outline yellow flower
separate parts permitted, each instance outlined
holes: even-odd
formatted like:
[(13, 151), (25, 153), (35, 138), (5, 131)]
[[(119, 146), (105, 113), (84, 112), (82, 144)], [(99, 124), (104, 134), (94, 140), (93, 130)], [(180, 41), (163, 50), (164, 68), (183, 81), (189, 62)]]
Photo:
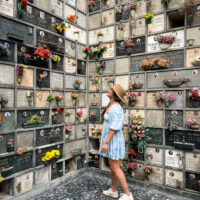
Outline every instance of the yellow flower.
[(42, 156), (42, 161), (45, 162), (47, 160), (45, 156), (43, 158)]

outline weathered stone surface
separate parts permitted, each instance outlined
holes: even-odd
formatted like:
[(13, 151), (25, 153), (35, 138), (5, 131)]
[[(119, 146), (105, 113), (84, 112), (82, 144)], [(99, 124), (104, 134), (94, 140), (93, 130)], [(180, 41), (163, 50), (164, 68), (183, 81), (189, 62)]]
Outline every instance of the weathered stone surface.
[(50, 166), (47, 167), (43, 168), (42, 168), (35, 171), (35, 184), (38, 185), (43, 185), (48, 183), (50, 179)]
[(25, 132), (17, 133), (17, 148), (23, 148), (28, 149), (33, 148), (33, 139), (34, 135), (33, 131), (27, 131), (29, 132)]
[(1, 70), (0, 77), (0, 84), (10, 85), (14, 85), (14, 66), (4, 65), (5, 64), (0, 64), (0, 72)]

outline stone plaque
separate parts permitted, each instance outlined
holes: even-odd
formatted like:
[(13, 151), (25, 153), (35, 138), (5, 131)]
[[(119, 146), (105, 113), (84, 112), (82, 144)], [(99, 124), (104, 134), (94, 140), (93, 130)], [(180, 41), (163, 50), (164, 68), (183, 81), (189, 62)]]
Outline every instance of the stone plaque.
[(76, 72), (76, 60), (74, 59), (65, 57), (65, 63), (64, 68), (65, 66), (65, 71), (66, 73), (70, 73), (75, 74)]
[(14, 130), (15, 126), (14, 113), (14, 111), (12, 111), (8, 110), (10, 111), (6, 111), (2, 112), (1, 110), (0, 114), (2, 115), (2, 119), (0, 129), (0, 131), (7, 131)]
[(174, 187), (181, 188), (183, 184), (183, 172), (173, 170), (167, 169), (165, 171), (166, 176), (165, 177), (165, 184), (169, 186)]
[(93, 45), (98, 43), (98, 36), (97, 35), (99, 30), (91, 30), (93, 31), (89, 31), (89, 45)]
[[(89, 75), (98, 75), (98, 71), (97, 73), (95, 62), (90, 62), (88, 63), (89, 67), (88, 65), (89, 71)], [(106, 63), (107, 65), (108, 60)]]
[(199, 56), (200, 52), (200, 48), (196, 48), (192, 49), (187, 49), (187, 67), (193, 67), (192, 62), (193, 61), (195, 57)]
[(36, 146), (42, 146), (48, 144), (59, 142), (63, 140), (63, 127), (52, 127), (54, 128), (42, 129), (37, 129), (36, 132)]
[(64, 89), (63, 84), (63, 74), (53, 73), (51, 73), (51, 87), (52, 89), (56, 89), (63, 90)]
[(105, 44), (105, 47), (106, 45), (108, 49), (107, 50), (103, 55), (103, 58), (110, 58), (114, 57), (114, 43), (108, 43), (110, 44)]
[(4, 178), (12, 174), (14, 170), (13, 169), (14, 165), (13, 167), (12, 163), (13, 165), (12, 160), (14, 160), (14, 156), (12, 155), (13, 156), (5, 157), (0, 158), (0, 168), (4, 168), (3, 169), (5, 168), (6, 170), (2, 172), (1, 170), (1, 174)]
[(188, 90), (187, 92), (186, 90), (186, 106), (190, 108), (196, 108), (200, 107), (200, 101), (192, 100), (194, 99), (190, 98), (189, 94), (191, 91), (192, 90)]
[(150, 10), (153, 14), (154, 13), (163, 12), (164, 10), (164, 6), (161, 2), (160, 0), (155, 0), (151, 2), (152, 4), (152, 6)]
[(35, 166), (39, 166), (44, 164), (43, 160), (42, 162), (42, 157), (45, 156), (46, 152), (48, 152), (52, 150), (59, 150), (60, 152), (59, 160), (60, 159), (63, 157), (63, 146), (64, 145), (60, 144), (59, 145), (48, 147), (41, 149), (37, 149), (35, 153), (36, 154), (35, 157), (36, 157), (35, 162)]
[(116, 73), (119, 74), (128, 73), (130, 68), (130, 62), (128, 58), (124, 58), (120, 59), (116, 59)]
[(52, 61), (52, 69), (55, 70), (59, 71), (63, 71), (63, 69), (64, 57), (59, 55), (60, 60), (59, 63)]
[(87, 112), (86, 108), (77, 108), (76, 112), (82, 110), (83, 113), (81, 117), (79, 117), (81, 118), (77, 120), (76, 118), (76, 121), (78, 123), (85, 123), (88, 115), (87, 116)]
[(163, 149), (156, 148), (152, 148), (148, 147), (146, 149), (146, 158), (147, 162), (149, 162), (151, 164), (162, 165), (163, 161)]
[(101, 23), (100, 18), (101, 20), (100, 15), (99, 13), (91, 15), (89, 17), (89, 29), (94, 29), (100, 27)]
[[(183, 48), (184, 46), (184, 30), (178, 30), (180, 31), (176, 31), (176, 37), (174, 42), (173, 43), (168, 49), (172, 49)], [(153, 36), (148, 36), (147, 43), (147, 52), (156, 52), (161, 50), (159, 46), (159, 43), (154, 39), (155, 37), (155, 35), (151, 35)], [(170, 32), (168, 33), (161, 34), (164, 35), (169, 35), (174, 33)]]
[(71, 97), (72, 93), (73, 92), (66, 92), (65, 95), (65, 106), (68, 107), (75, 106), (76, 105), (76, 101), (71, 99), (73, 98)]
[(23, 132), (17, 133), (17, 148), (32, 149), (33, 147), (33, 141), (34, 133), (33, 131), (29, 131), (27, 132)]
[(85, 75), (86, 73), (86, 62), (79, 60), (77, 60), (77, 74)]
[[(200, 28), (198, 27), (193, 27), (195, 28), (191, 28), (187, 29), (187, 46), (195, 46), (200, 45)], [(187, 50), (187, 52), (189, 51), (191, 50)]]
[(178, 168), (182, 169), (183, 167), (183, 153), (182, 151), (166, 150), (165, 151), (165, 166), (174, 167), (174, 168)]
[(148, 176), (148, 180), (151, 182), (158, 184), (163, 184), (163, 172), (164, 170), (162, 168), (158, 167), (151, 166), (154, 172), (155, 173), (153, 173)]
[(67, 109), (65, 110), (70, 110), (71, 114), (68, 116), (65, 115), (65, 123), (69, 123), (67, 124), (71, 123), (69, 124), (74, 123), (75, 123), (75, 109)]
[(123, 44), (123, 41), (116, 41), (116, 56), (122, 56), (127, 55), (127, 51)]
[(198, 191), (199, 193), (199, 185), (198, 181), (200, 180), (200, 174), (188, 172), (186, 172), (186, 189)]
[(106, 26), (114, 23), (115, 18), (115, 14), (114, 9), (110, 9), (112, 10), (107, 10), (103, 12), (102, 13), (102, 19), (101, 22), (102, 20), (102, 25)]
[(149, 144), (158, 145), (162, 145), (163, 143), (163, 130), (160, 128), (149, 128), (149, 134), (147, 138), (147, 143)]
[(140, 64), (144, 59), (149, 60), (153, 60), (155, 58), (160, 56), (161, 57), (167, 60), (167, 64), (168, 63), (170, 68), (182, 68), (184, 65), (184, 52), (183, 50), (179, 50), (179, 51), (168, 52), (156, 54), (147, 55), (131, 57), (131, 70), (132, 72), (143, 71), (143, 68), (140, 68)]
[(138, 74), (140, 73), (136, 74), (132, 74), (131, 76), (131, 80), (132, 80), (138, 84), (142, 84), (143, 85), (142, 87), (143, 89), (145, 84), (144, 80), (145, 82), (145, 78), (144, 74)]
[(57, 162), (59, 163), (54, 163), (51, 167), (51, 180), (58, 178), (62, 176), (63, 176), (63, 162)]
[(179, 8), (182, 3), (184, 3), (184, 0), (170, 0), (170, 2), (168, 4), (168, 9)]
[(148, 24), (148, 33), (151, 33), (164, 31), (164, 14), (159, 14), (161, 15), (155, 15), (152, 21), (152, 24)]
[(102, 107), (105, 107), (109, 104), (110, 100), (107, 95), (107, 93), (102, 93), (102, 101), (101, 99), (102, 103)]
[(33, 184), (33, 172), (28, 172), (30, 173), (27, 173), (17, 177), (16, 180), (16, 188), (17, 188), (16, 190), (17, 194), (22, 194), (31, 190), (32, 190)]
[(28, 69), (24, 69), (22, 80), (22, 81), (19, 86), (19, 83), (18, 86), (29, 87), (33, 87), (33, 73), (34, 73), (33, 69), (27, 68)]
[[(9, 140), (12, 139), (14, 142), (14, 134), (12, 133), (10, 134), (0, 134), (0, 154), (9, 153), (14, 151), (14, 147), (9, 148), (8, 145)], [(15, 141), (14, 144), (15, 146)]]
[(159, 110), (147, 110), (147, 126), (150, 127), (162, 127), (163, 125), (163, 111)]
[(65, 51), (66, 55), (70, 56), (75, 57), (76, 45), (75, 43), (67, 40), (65, 40)]
[(65, 76), (66, 82), (65, 88), (70, 89), (74, 89), (73, 85), (75, 82), (77, 78), (81, 80), (82, 80), (82, 84), (80, 85), (80, 89), (83, 90), (84, 90), (86, 86), (85, 79), (86, 81), (85, 77), (80, 77), (68, 75)]
[(121, 84), (122, 87), (126, 90), (128, 90), (128, 84), (129, 80), (128, 76), (116, 76), (116, 84)]
[(89, 91), (99, 91), (101, 83), (101, 79), (99, 77), (99, 83), (97, 84), (93, 84), (92, 81), (89, 81)]
[(89, 13), (96, 12), (94, 11), (99, 11), (100, 9), (100, 1), (98, 0), (94, 0), (94, 5), (93, 6), (89, 6)]
[(33, 101), (34, 93), (33, 95), (30, 99), (30, 105), (29, 103), (29, 99), (27, 97), (27, 93), (32, 92), (34, 91), (32, 90), (24, 90), (18, 89), (17, 92), (17, 106), (18, 108), (23, 107), (32, 107), (33, 105)]
[(50, 1), (48, 0), (41, 0), (43, 1), (39, 0), (35, 0), (34, 3), (40, 8), (46, 10), (50, 12)]
[(140, 180), (144, 180), (144, 175), (143, 168), (146, 166), (144, 164), (138, 163), (138, 167), (135, 171), (135, 172), (133, 176), (134, 178)]
[[(140, 110), (139, 109), (135, 110), (130, 110), (130, 115), (137, 115), (135, 116), (141, 115), (143, 119), (144, 117), (145, 119), (145, 115), (144, 110)], [(144, 125), (144, 122), (143, 123)]]
[(90, 93), (89, 96), (89, 105), (92, 106), (100, 106), (100, 100), (101, 102), (100, 93)]
[(79, 96), (77, 100), (77, 106), (81, 107), (85, 107), (86, 105), (86, 93), (79, 93)]
[(108, 80), (112, 77), (102, 77), (102, 90), (104, 91), (108, 91), (111, 87), (113, 84), (109, 83)]
[(121, 12), (122, 13), (116, 14), (115, 18), (116, 22), (118, 22), (122, 20), (126, 20), (125, 21), (129, 19), (130, 18), (130, 14), (129, 9), (127, 5), (123, 5), (122, 7), (121, 5)]
[(109, 7), (114, 7), (116, 2), (114, 1), (116, 0), (107, 0), (107, 2), (106, 3), (102, 3), (102, 7), (103, 11), (105, 9), (111, 8)]
[(87, 16), (79, 12), (77, 12), (77, 24), (82, 27), (85, 28), (86, 28), (86, 24), (87, 20), (86, 21), (87, 18), (85, 17)]
[(66, 4), (65, 5), (65, 9), (64, 7), (65, 12), (64, 16), (65, 14), (65, 19), (68, 20), (68, 18), (70, 15), (75, 16), (76, 14), (76, 13), (75, 9), (71, 7)]
[(183, 111), (179, 110), (166, 110), (165, 113), (165, 124), (167, 127), (167, 124), (171, 122), (179, 127), (183, 127)]
[(114, 40), (114, 26), (109, 26), (111, 27), (102, 28), (101, 30), (103, 34), (103, 42), (108, 42)]
[(85, 138), (86, 136), (86, 125), (84, 124), (78, 124), (76, 128), (76, 138)]
[(7, 97), (8, 98), (8, 102), (5, 107), (8, 108), (14, 107), (14, 90), (12, 89), (0, 88), (0, 96), (3, 97)]
[[(20, 128), (26, 128), (41, 127), (49, 124), (49, 110), (19, 110), (17, 113), (17, 127)], [(38, 123), (32, 123), (29, 121), (33, 115), (38, 115), (36, 116), (41, 117), (41, 121)]]
[(48, 92), (50, 91), (36, 91), (36, 107), (48, 107), (49, 105), (49, 104), (46, 100), (50, 93)]
[(50, 166), (48, 166), (44, 168), (41, 168), (35, 171), (35, 184), (38, 185), (43, 185), (48, 183), (50, 179)]
[(46, 48), (48, 48), (52, 51), (57, 52), (63, 54), (65, 49), (65, 45), (63, 37), (59, 37), (48, 32), (46, 32), (42, 30), (37, 29), (37, 46), (42, 46)]
[(77, 46), (77, 58), (82, 60), (86, 60), (86, 56), (85, 58), (84, 55), (83, 50), (84, 46), (77, 44), (76, 48)]
[(86, 13), (86, 1), (84, 0), (76, 0), (77, 4), (76, 2), (77, 9), (78, 9), (83, 12)]
[(131, 25), (131, 30), (132, 28), (131, 34), (134, 38), (134, 36), (144, 35), (146, 32), (146, 24), (145, 19), (138, 19), (133, 21), (132, 21), (130, 25)]
[(94, 112), (95, 116), (95, 118), (94, 122), (100, 122), (100, 108), (94, 108), (90, 107), (89, 109), (89, 113)]
[[(117, 39), (121, 40), (125, 38), (129, 37), (130, 33), (130, 26), (129, 22), (125, 23), (121, 23), (116, 26)], [(123, 27), (123, 30), (120, 29)]]
[(3, 64), (0, 64), (0, 72), (1, 70), (0, 77), (0, 84), (3, 85), (14, 85), (14, 66), (7, 65)]
[(171, 102), (170, 102), (168, 107), (171, 108), (175, 108), (173, 107), (178, 108), (182, 108), (184, 104), (184, 95), (183, 91), (166, 91), (166, 94), (167, 96), (168, 92), (172, 93), (176, 96), (176, 100)]
[(164, 105), (163, 103), (160, 107), (156, 101), (155, 93), (157, 92), (148, 92), (147, 95), (147, 107), (152, 108), (157, 108), (165, 106)]
[(199, 162), (200, 158), (200, 154), (187, 152), (185, 154), (186, 166), (186, 170), (198, 172), (200, 172), (200, 167)]
[(134, 17), (143, 17), (145, 15), (146, 11), (146, 2), (142, 0), (137, 2), (136, 16)]
[(197, 123), (200, 122), (200, 112), (198, 111), (187, 111), (185, 112), (186, 118), (186, 120), (189, 118), (195, 119)]
[(4, 17), (0, 16), (0, 28), (1, 26), (0, 32), (1, 38), (6, 39), (10, 39), (15, 41), (22, 42), (26, 44), (32, 45), (34, 44), (33, 31), (33, 27), (25, 25), (15, 21), (8, 19)]
[[(37, 69), (36, 72), (36, 87), (43, 88), (49, 88), (50, 86), (50, 73), (49, 71), (41, 70)], [(44, 74), (44, 78), (41, 78), (41, 76), (43, 76)]]
[(0, 40), (0, 43), (5, 46), (7, 46), (9, 51), (8, 55), (5, 55), (1, 54), (0, 59), (0, 61), (9, 62), (14, 62), (14, 58), (15, 54), (14, 49), (15, 45), (14, 47), (14, 43), (9, 42), (2, 40)]
[(87, 37), (86, 31), (81, 29), (78, 29), (80, 33), (79, 35), (78, 42), (82, 43), (82, 44), (86, 45), (86, 41)]
[(1, 0), (0, 3), (0, 13), (2, 13), (10, 16), (13, 17), (13, 9), (14, 7), (13, 0)]
[(63, 2), (60, 0), (52, 0), (51, 3), (51, 12), (57, 15), (62, 18), (63, 16)]
[(144, 107), (144, 104), (145, 96), (144, 92), (135, 92), (138, 96), (136, 98), (136, 102), (135, 107)]

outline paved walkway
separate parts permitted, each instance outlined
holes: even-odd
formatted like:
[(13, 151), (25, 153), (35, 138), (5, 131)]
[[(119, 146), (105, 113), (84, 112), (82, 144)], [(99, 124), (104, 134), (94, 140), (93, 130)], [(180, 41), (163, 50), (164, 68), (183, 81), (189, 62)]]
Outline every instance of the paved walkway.
[[(71, 181), (61, 185), (39, 196), (34, 198), (34, 200), (111, 200), (112, 198), (105, 197), (102, 193), (103, 188), (104, 189), (108, 189), (111, 184), (111, 179), (104, 176), (96, 175), (93, 174), (95, 173), (84, 173), (78, 178), (76, 178)], [(136, 200), (192, 200), (192, 199), (171, 195), (164, 193), (157, 191), (159, 190), (145, 189), (137, 186), (133, 186), (133, 188), (130, 183), (129, 186), (132, 192), (135, 199)], [(119, 186), (119, 189), (120, 193), (122, 192)]]

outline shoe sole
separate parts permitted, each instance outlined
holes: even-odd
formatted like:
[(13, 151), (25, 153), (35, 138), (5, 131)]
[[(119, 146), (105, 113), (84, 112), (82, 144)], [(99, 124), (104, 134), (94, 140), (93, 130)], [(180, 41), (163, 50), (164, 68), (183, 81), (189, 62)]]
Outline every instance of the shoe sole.
[(119, 196), (117, 197), (111, 195), (105, 194), (103, 192), (103, 195), (111, 197), (116, 199), (120, 197)]

